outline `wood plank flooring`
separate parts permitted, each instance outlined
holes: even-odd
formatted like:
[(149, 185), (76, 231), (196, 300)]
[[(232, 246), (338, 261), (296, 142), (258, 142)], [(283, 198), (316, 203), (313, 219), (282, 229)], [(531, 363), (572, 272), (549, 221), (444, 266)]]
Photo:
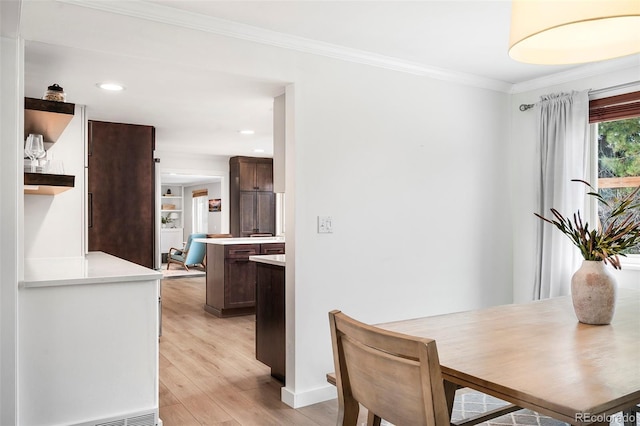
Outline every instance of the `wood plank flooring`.
[(160, 342), (160, 416), (165, 426), (234, 425), (294, 425), (298, 426), (335, 425), (337, 413), (337, 401), (331, 401), (295, 410), (280, 401), (281, 383), (271, 377), (269, 368), (255, 359), (255, 315), (219, 319), (203, 311), (205, 296), (205, 277), (191, 278), (162, 279), (162, 335)]
[[(163, 305), (162, 318), (162, 336), (160, 340), (160, 416), (165, 426), (234, 425), (258, 426), (279, 425), (312, 426), (335, 425), (337, 416), (337, 400), (330, 401), (294, 410), (280, 401), (281, 383), (271, 377), (269, 368), (255, 359), (255, 315), (221, 319), (204, 312), (203, 305), (205, 298), (205, 277), (200, 277), (165, 279), (161, 280)], [(466, 417), (495, 407), (496, 399), (464, 389), (458, 391), (454, 408), (454, 418)], [(482, 424), (487, 426), (552, 425), (564, 424), (524, 410)], [(361, 408), (358, 424), (365, 425), (367, 409)]]

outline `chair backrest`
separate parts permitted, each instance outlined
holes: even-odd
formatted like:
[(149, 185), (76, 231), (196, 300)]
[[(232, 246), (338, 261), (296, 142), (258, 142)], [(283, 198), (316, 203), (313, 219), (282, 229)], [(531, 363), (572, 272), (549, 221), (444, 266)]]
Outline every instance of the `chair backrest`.
[(333, 311), (329, 313), (339, 405), (339, 415), (338, 424), (347, 425), (356, 425), (360, 403), (377, 416), (395, 425), (413, 425), (436, 426), (449, 425), (449, 416), (435, 340), (410, 336), (388, 331), (359, 322), (338, 311)]
[(206, 238), (206, 233), (195, 233), (189, 235), (184, 251), (188, 254), (185, 259), (185, 265), (190, 265), (202, 263), (206, 254), (206, 244), (201, 242), (197, 242), (193, 239)]

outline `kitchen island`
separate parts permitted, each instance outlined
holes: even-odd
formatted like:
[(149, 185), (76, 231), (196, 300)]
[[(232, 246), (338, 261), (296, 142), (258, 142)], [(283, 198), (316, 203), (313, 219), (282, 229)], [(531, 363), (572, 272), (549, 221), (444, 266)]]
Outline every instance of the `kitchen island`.
[(159, 286), (161, 273), (101, 252), (92, 252), (82, 257), (25, 259), (24, 278), (19, 284), (19, 389), (21, 423), (27, 425), (54, 424), (88, 424), (112, 422), (136, 421), (140, 424), (158, 424), (158, 362)]
[(271, 368), (271, 375), (280, 381), (285, 382), (286, 358), (285, 287), (285, 254), (280, 255), (264, 255), (250, 256), (249, 261), (256, 262), (257, 270), (256, 295), (256, 327), (255, 334), (256, 358)]
[(208, 238), (198, 239), (194, 241), (207, 243), (206, 260), (206, 299), (204, 307), (205, 311), (219, 317), (253, 314), (255, 310), (256, 266), (254, 262), (249, 261), (249, 257), (254, 255), (285, 254), (285, 240), (281, 237), (244, 237), (242, 238)]

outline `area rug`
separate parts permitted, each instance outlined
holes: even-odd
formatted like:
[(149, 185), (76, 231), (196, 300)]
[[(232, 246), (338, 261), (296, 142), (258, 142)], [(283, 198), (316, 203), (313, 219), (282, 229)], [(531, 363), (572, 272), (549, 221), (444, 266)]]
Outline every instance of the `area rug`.
[[(457, 392), (452, 415), (452, 420), (457, 420), (472, 417), (493, 409), (498, 408), (507, 404), (506, 402), (488, 395), (464, 389)], [(530, 410), (525, 409), (516, 411), (480, 424), (487, 426), (522, 426), (526, 425), (549, 426), (568, 426), (568, 424), (534, 412)], [(618, 413), (611, 418), (610, 426), (624, 426), (622, 413)], [(636, 418), (633, 424), (638, 424), (638, 419)]]
[(179, 265), (172, 264), (170, 269), (167, 271), (167, 264), (163, 263), (161, 267), (161, 271), (163, 275), (163, 279), (173, 278), (180, 277), (190, 277), (205, 276), (206, 274), (203, 268), (199, 267), (190, 267), (188, 271), (184, 268)]

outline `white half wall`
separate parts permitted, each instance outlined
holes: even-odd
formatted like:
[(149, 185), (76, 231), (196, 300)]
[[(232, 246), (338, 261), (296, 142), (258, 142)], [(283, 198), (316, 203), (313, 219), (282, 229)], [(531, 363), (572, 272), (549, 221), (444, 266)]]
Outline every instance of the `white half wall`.
[(110, 282), (106, 280), (96, 284), (68, 285), (20, 289), (19, 340), (20, 363), (19, 368), (19, 402), (20, 426), (70, 425), (116, 417), (129, 417), (130, 413), (155, 411), (158, 406), (158, 308), (159, 280)]

